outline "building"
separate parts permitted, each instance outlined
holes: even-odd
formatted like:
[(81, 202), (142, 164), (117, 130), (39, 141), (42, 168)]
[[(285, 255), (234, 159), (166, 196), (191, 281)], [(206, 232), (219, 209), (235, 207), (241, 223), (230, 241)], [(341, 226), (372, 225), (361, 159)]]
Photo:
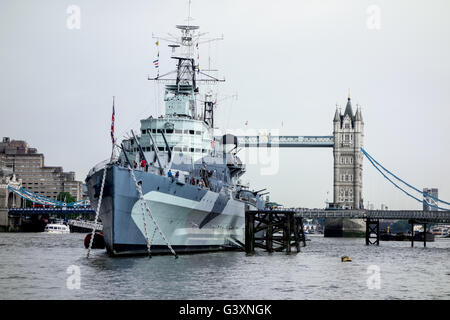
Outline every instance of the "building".
[[(435, 199), (438, 199), (438, 189), (436, 188), (424, 188), (423, 191), (425, 193), (429, 196), (423, 195), (423, 210), (426, 211), (438, 211), (438, 201)], [(435, 207), (430, 206), (430, 204), (434, 206)]]
[(336, 207), (350, 209), (363, 209), (362, 186), (363, 155), (360, 149), (363, 145), (364, 129), (364, 124), (360, 107), (358, 107), (355, 114), (353, 113), (350, 96), (348, 99), (344, 114), (342, 114), (336, 107), (336, 110), (333, 122), (334, 150), (334, 202)]
[(55, 199), (60, 192), (67, 192), (77, 199), (77, 201), (82, 199), (82, 182), (76, 181), (74, 172), (64, 172), (62, 167), (50, 167), (44, 165), (44, 155), (40, 153), (34, 148), (30, 148), (25, 141), (16, 140), (12, 140), (8, 137), (4, 137), (0, 145), (0, 167), (11, 168), (17, 179), (21, 179), (23, 187), (33, 192), (49, 198)]

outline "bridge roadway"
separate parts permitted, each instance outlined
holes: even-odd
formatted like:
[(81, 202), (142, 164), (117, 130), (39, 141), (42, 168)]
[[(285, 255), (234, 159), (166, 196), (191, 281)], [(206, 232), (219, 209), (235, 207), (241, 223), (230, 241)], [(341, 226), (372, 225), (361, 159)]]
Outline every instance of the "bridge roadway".
[(334, 147), (334, 136), (280, 136), (262, 135), (257, 136), (237, 136), (238, 145), (242, 147), (279, 147), (284, 148), (313, 147)]
[[(262, 210), (248, 211), (255, 213), (267, 213), (271, 211), (278, 213), (288, 213), (295, 212), (296, 216), (304, 218), (338, 218), (361, 219), (381, 219), (406, 220), (410, 219), (425, 220), (429, 222), (442, 223), (450, 223), (450, 211), (432, 211), (410, 210), (330, 210), (320, 209), (298, 208), (283, 208), (281, 209)], [(94, 210), (90, 208), (9, 208), (9, 216), (19, 215), (42, 214), (65, 214), (69, 213), (94, 214)]]
[(9, 216), (29, 215), (48, 214), (71, 214), (75, 213), (84, 214), (95, 214), (95, 212), (91, 207), (85, 208), (69, 208), (64, 208), (10, 208), (8, 211)]
[(368, 219), (372, 220), (379, 219), (404, 220), (418, 220), (435, 223), (450, 223), (450, 211), (432, 211), (410, 210), (331, 210), (319, 209), (297, 208), (281, 208), (283, 209), (260, 210), (247, 211), (253, 213), (267, 213), (271, 212), (278, 213), (290, 213), (295, 212), (296, 216), (304, 218), (337, 218), (360, 219)]

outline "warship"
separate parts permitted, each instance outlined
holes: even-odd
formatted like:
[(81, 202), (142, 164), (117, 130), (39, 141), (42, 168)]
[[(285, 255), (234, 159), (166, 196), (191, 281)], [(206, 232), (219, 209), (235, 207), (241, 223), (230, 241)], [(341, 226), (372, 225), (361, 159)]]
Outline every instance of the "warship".
[[(215, 135), (214, 113), (217, 97), (211, 88), (221, 80), (200, 69), (196, 56), (202, 35), (199, 31), (199, 26), (189, 25), (189, 19), (187, 25), (176, 25), (180, 35), (169, 40), (176, 67), (174, 71), (149, 79), (164, 83), (164, 96), (165, 114), (157, 117), (150, 116), (140, 120), (140, 133), (133, 133), (120, 144), (118, 155), (100, 163), (91, 169), (86, 178), (89, 199), (93, 208), (98, 208), (103, 228), (103, 234), (107, 252), (111, 255), (145, 254), (151, 250), (152, 254), (187, 253), (234, 249), (241, 247), (244, 241), (245, 210), (265, 208), (261, 191), (253, 191), (241, 184), (240, 178), (247, 170), (238, 156), (238, 139), (231, 134)], [(199, 87), (204, 85), (209, 88), (202, 94)], [(154, 60), (156, 67), (159, 60)]]

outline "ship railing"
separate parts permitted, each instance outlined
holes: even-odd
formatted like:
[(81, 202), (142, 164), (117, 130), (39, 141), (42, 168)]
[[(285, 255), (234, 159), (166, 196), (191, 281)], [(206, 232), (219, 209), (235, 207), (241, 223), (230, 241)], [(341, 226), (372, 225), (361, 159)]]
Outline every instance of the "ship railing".
[(107, 160), (102, 161), (97, 164), (89, 171), (88, 176), (90, 176), (96, 172), (97, 172), (104, 169), (106, 165), (110, 162), (110, 159), (105, 159)]

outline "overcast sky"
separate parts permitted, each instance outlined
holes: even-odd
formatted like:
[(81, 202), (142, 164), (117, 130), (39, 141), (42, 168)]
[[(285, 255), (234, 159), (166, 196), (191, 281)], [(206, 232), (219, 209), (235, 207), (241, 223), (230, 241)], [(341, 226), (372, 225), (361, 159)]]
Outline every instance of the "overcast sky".
[[(237, 94), (237, 99), (226, 98), (219, 106), (218, 125), (229, 128), (279, 129), (282, 135), (331, 135), (335, 103), (345, 107), (349, 87), (354, 105), (361, 104), (365, 126), (365, 148), (374, 158), (418, 188), (438, 187), (440, 198), (450, 200), (450, 128), (450, 2), (446, 0), (402, 0), (379, 1), (351, 0), (267, 1), (193, 0), (191, 11), (196, 23), (211, 36), (224, 36), (224, 40), (210, 48), (206, 45), (200, 48), (200, 66), (206, 67), (208, 53), (226, 81), (219, 89), (222, 96)], [(187, 1), (61, 0), (1, 0), (0, 5), (0, 135), (26, 141), (45, 155), (45, 165), (63, 166), (66, 171), (76, 171), (77, 179), (83, 180), (91, 167), (110, 155), (111, 96), (116, 95), (116, 132), (119, 136), (132, 128), (139, 129), (139, 119), (163, 111), (161, 96), (154, 84), (146, 80), (148, 74), (155, 75), (153, 64), (156, 52), (153, 35), (176, 34), (174, 25), (184, 23), (187, 15)], [(249, 165), (245, 179), (256, 189), (268, 187), (272, 200), (291, 206), (322, 207), (327, 198), (332, 202), (333, 168), (332, 149), (305, 149), (280, 150), (280, 167), (276, 175), (261, 175), (261, 165)], [(364, 160), (363, 187), (364, 205), (369, 201), (379, 207), (382, 202), (393, 209), (420, 209), (421, 205), (403, 194), (385, 181), (368, 161)], [(67, 20), (72, 15), (66, 11), (71, 4), (80, 7), (80, 29), (68, 29)], [(174, 69), (167, 49), (161, 44), (160, 73)]]

